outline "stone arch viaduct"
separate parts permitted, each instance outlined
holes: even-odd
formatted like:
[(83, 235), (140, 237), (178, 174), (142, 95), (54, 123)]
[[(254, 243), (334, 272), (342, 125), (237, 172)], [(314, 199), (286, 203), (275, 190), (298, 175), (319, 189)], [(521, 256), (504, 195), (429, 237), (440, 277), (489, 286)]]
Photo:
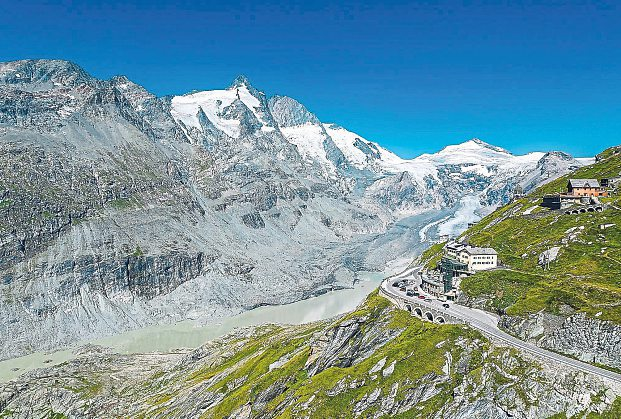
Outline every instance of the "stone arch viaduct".
[(419, 301), (407, 299), (387, 293), (381, 286), (380, 289), (380, 294), (390, 300), (401, 309), (406, 310), (411, 313), (412, 316), (419, 318), (423, 320), (439, 324), (454, 324), (463, 323), (463, 321), (457, 317), (453, 316), (449, 311), (433, 307)]

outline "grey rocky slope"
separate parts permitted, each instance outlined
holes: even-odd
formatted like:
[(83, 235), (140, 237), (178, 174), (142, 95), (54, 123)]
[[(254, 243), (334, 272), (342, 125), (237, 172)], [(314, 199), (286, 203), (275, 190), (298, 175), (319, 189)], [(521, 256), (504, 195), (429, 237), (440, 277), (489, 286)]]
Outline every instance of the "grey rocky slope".
[(375, 293), (355, 312), (333, 320), (293, 327), (266, 326), (255, 329), (244, 329), (195, 349), (168, 353), (125, 355), (109, 353), (103, 348), (90, 346), (82, 349), (77, 359), (55, 367), (31, 372), (10, 383), (0, 384), (0, 415), (13, 418), (48, 417), (194, 417), (217, 418), (334, 417), (507, 418), (583, 417), (602, 414), (617, 418), (621, 408), (621, 385), (566, 368), (540, 362), (489, 340), (465, 326), (424, 323), (397, 308)]
[[(392, 228), (402, 219), (426, 212), (425, 224), (454, 213), (465, 196), (473, 197), (479, 210), (508, 200), (518, 182), (529, 188), (581, 164), (571, 157), (537, 153), (518, 157), (477, 140), (407, 161), (341, 127), (322, 123), (299, 102), (286, 97), (267, 97), (241, 76), (228, 89), (159, 98), (122, 76), (100, 81), (68, 61), (28, 60), (0, 64), (0, 336), (0, 359), (150, 324), (192, 318), (204, 321), (264, 304), (292, 302), (333, 288), (350, 287), (357, 269), (381, 269), (386, 262), (406, 254), (424, 238)], [(555, 164), (540, 164), (544, 159), (553, 160)], [(417, 219), (406, 225), (417, 228)]]

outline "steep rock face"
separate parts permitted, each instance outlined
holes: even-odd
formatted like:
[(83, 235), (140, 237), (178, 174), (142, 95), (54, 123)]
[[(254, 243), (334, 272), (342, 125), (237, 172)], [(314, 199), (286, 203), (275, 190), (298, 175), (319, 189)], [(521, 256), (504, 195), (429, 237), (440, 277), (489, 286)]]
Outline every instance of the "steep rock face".
[(559, 316), (548, 313), (539, 313), (525, 318), (503, 316), (501, 320), (501, 326), (524, 340), (528, 340), (542, 347), (571, 355), (583, 361), (597, 363), (621, 369), (621, 327), (611, 322), (603, 321), (587, 317), (583, 312), (565, 317)]
[(541, 184), (542, 180), (550, 179), (551, 180), (564, 174), (575, 170), (582, 166), (584, 162), (581, 162), (575, 159), (570, 155), (563, 152), (555, 151), (546, 153), (537, 163), (536, 168), (522, 180), (521, 185), (525, 191), (532, 190)]
[(85, 346), (75, 360), (50, 368), (31, 372), (12, 382), (0, 385), (0, 413), (6, 417), (23, 418), (55, 413), (73, 417), (145, 416), (162, 417), (172, 414), (181, 417), (237, 418), (308, 417), (381, 417), (401, 415), (406, 417), (457, 418), (532, 418), (597, 414), (618, 412), (620, 386), (592, 376), (527, 358), (511, 349), (496, 345), (479, 334), (461, 326), (442, 326), (422, 323), (405, 312), (397, 310), (386, 300), (374, 294), (355, 312), (338, 319), (294, 327), (267, 326), (255, 329), (243, 329), (193, 350), (181, 350), (166, 354), (118, 355), (99, 347)]
[[(496, 205), (506, 199), (513, 181), (532, 169), (537, 156), (514, 156), (483, 143), (464, 143), (464, 161), (448, 161), (447, 151), (407, 161), (343, 128), (322, 123), (301, 104), (287, 97), (268, 98), (241, 76), (228, 89), (198, 92), (182, 96), (159, 98), (122, 76), (99, 81), (67, 61), (27, 60), (0, 64), (0, 333), (11, 338), (0, 348), (0, 359), (163, 321), (177, 321), (190, 317), (204, 321), (264, 304), (282, 304), (352, 284), (356, 269), (378, 269), (421, 243), (415, 234), (404, 239), (400, 229), (389, 231), (395, 222), (406, 216), (457, 204), (465, 194), (476, 194), (482, 205)], [(502, 167), (503, 177), (472, 165), (476, 154), (485, 156), (488, 167)], [(505, 192), (483, 196), (494, 184)]]
[(291, 98), (284, 96), (274, 96), (268, 100), (269, 109), (276, 123), (281, 127), (290, 127), (304, 125), (308, 123), (313, 124), (320, 124), (320, 122), (316, 116), (309, 111), (302, 104)]
[[(400, 175), (379, 180), (369, 187), (367, 191), (375, 201), (379, 202), (395, 211), (401, 209), (415, 211), (425, 204), (431, 204), (432, 197), (423, 193), (424, 190), (412, 179), (412, 175), (408, 172), (402, 172)], [(430, 176), (428, 179), (428, 186), (434, 187), (433, 180)], [(455, 204), (449, 198), (445, 201), (449, 205)]]
[[(239, 125), (242, 142), (217, 129), (211, 121), (211, 132), (187, 131), (170, 114), (171, 99), (159, 99), (120, 75), (107, 82), (85, 77), (82, 70), (69, 77), (75, 66), (64, 62), (31, 61), (2, 65), (4, 107), (0, 107), (0, 196), (1, 270), (0, 329), (4, 337), (1, 358), (23, 354), (36, 349), (50, 349), (83, 338), (104, 335), (165, 320), (176, 321), (191, 316), (222, 315), (263, 304), (288, 302), (321, 292), (324, 286), (337, 288), (351, 285), (352, 275), (339, 265), (347, 247), (326, 254), (323, 249), (327, 239), (337, 245), (358, 232), (380, 231), (384, 227), (372, 217), (356, 220), (357, 207), (343, 201), (341, 190), (307, 173), (295, 148), (275, 132), (257, 130), (272, 121), (264, 96), (251, 88), (255, 107), (235, 99), (221, 109), (223, 119)], [(294, 266), (283, 266), (279, 259), (286, 255)], [(235, 82), (234, 88), (248, 90), (243, 80)], [(209, 119), (202, 112), (203, 127)], [(188, 281), (194, 285), (178, 288)]]
[(17, 86), (21, 89), (32, 91), (47, 89), (58, 86), (63, 86), (74, 87), (79, 85), (88, 84), (93, 82), (93, 78), (77, 65), (71, 62), (62, 60), (21, 60), (12, 62), (0, 63), (0, 83), (10, 85)]

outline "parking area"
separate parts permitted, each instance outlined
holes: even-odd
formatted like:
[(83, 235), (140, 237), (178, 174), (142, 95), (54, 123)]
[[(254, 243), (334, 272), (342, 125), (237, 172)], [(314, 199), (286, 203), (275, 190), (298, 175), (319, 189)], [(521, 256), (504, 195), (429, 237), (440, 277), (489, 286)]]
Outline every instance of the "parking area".
[(398, 278), (391, 282), (391, 288), (399, 294), (405, 297), (420, 300), (417, 302), (424, 302), (431, 305), (435, 308), (449, 309), (451, 305), (444, 296), (438, 297), (430, 294), (422, 290), (420, 286), (421, 280), (418, 275), (412, 275), (405, 278)]

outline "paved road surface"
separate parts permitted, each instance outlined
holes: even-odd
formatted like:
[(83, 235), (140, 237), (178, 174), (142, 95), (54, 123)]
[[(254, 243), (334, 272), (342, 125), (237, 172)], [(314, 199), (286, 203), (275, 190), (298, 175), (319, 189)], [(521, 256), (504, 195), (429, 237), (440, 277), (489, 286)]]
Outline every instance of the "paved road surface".
[(576, 369), (621, 383), (621, 374), (617, 373), (571, 358), (555, 353), (519, 339), (499, 329), (498, 324), (499, 316), (480, 310), (456, 304), (451, 302), (449, 309), (442, 307), (442, 302), (435, 300), (429, 302), (413, 297), (409, 297), (391, 284), (401, 279), (409, 279), (414, 280), (416, 285), (420, 284), (419, 268), (415, 268), (387, 278), (381, 284), (382, 289), (390, 295), (404, 299), (421, 306), (427, 306), (447, 313), (462, 320), (472, 327), (486, 334), (502, 341), (514, 347), (539, 357), (572, 367)]

